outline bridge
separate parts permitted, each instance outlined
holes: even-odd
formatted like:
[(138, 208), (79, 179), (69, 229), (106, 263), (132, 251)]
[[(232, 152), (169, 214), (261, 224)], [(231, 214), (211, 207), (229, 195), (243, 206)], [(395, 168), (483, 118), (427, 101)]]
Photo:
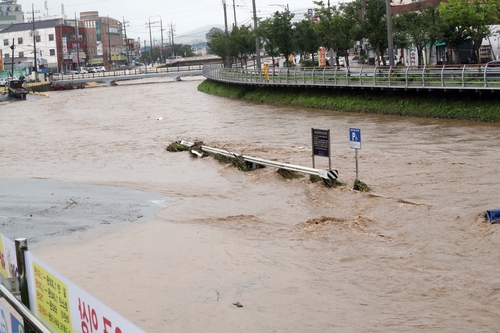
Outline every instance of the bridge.
[(76, 85), (90, 82), (105, 83), (110, 86), (116, 85), (116, 81), (132, 80), (148, 78), (167, 77), (171, 77), (175, 80), (183, 76), (201, 75), (203, 65), (199, 64), (197, 65), (173, 66), (152, 68), (138, 67), (133, 69), (117, 70), (108, 72), (81, 74), (53, 74), (51, 81), (55, 84), (68, 85), (72, 84)]
[(207, 78), (217, 81), (242, 85), (290, 87), (312, 87), (391, 90), (398, 91), (406, 90), (421, 91), (453, 91), (460, 92), (464, 91), (479, 92), (500, 92), (500, 67), (489, 67), (485, 65), (454, 65), (432, 66), (388, 66), (328, 67), (315, 68), (307, 67), (277, 68), (269, 68), (267, 75), (264, 71), (252, 68), (233, 68), (227, 69), (218, 64), (203, 66), (203, 75)]

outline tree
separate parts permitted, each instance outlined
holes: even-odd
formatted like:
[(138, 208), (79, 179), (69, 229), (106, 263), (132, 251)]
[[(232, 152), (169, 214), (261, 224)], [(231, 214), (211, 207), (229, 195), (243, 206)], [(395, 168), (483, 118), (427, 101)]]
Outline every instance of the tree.
[(394, 18), (394, 27), (398, 29), (403, 35), (405, 35), (410, 45), (416, 46), (417, 52), (417, 56), (419, 60), (419, 63), (423, 63), (423, 50), (428, 42), (426, 27), (425, 25), (426, 23), (422, 14), (417, 11), (408, 11), (402, 13)]
[[(340, 4), (338, 10), (332, 20), (332, 25), (334, 29), (333, 39), (337, 55), (340, 54), (345, 57), (346, 66), (349, 66), (349, 57), (346, 55), (348, 50), (354, 45), (355, 41), (362, 39), (361, 19), (359, 14), (361, 9), (361, 2), (354, 1), (352, 2)], [(338, 64), (338, 56), (337, 58), (337, 66)]]
[(442, 41), (444, 37), (444, 23), (443, 18), (439, 11), (438, 7), (432, 4), (429, 4), (422, 10), (423, 20), (427, 31), (428, 41), (430, 48), (428, 55), (428, 63), (430, 63), (431, 56), (432, 52), (432, 48), (438, 41)]
[(230, 57), (230, 48), (229, 37), (227, 34), (223, 33), (217, 33), (213, 35), (207, 43), (210, 49), (211, 53), (216, 55), (222, 58), (224, 64), (227, 64), (228, 57)]
[(476, 59), (480, 62), (479, 51), (483, 38), (491, 34), (489, 26), (497, 22), (500, 14), (500, 5), (498, 0), (473, 0), (469, 2), (468, 0), (450, 0), (447, 2), (442, 2), (439, 6), (439, 10), (443, 18), (444, 22), (448, 27), (448, 38), (456, 44), (458, 40), (466, 41), (469, 40), (473, 43), (473, 50)]
[(288, 9), (281, 12), (277, 11), (272, 16), (261, 23), (258, 34), (263, 37), (265, 43), (269, 43), (272, 50), (277, 55), (281, 54), (285, 55), (286, 61), (288, 63), (288, 56), (293, 50), (293, 31), (291, 22), (294, 16)]
[[(293, 35), (293, 39), (294, 51), (301, 54), (308, 52), (312, 54), (318, 50), (321, 45), (315, 27), (316, 24), (312, 22), (310, 18), (307, 18), (294, 24)], [(313, 64), (314, 62), (314, 56), (313, 58)]]
[(385, 1), (375, 0), (367, 0), (365, 6), (364, 15), (362, 23), (364, 37), (367, 38), (370, 44), (375, 50), (377, 56), (382, 58), (384, 64), (385, 66), (385, 60), (383, 57), (385, 50), (388, 46), (387, 33), (386, 8)]
[(258, 33), (261, 38), (265, 52), (272, 57), (274, 62), (274, 58), (280, 55), (279, 49), (275, 43), (276, 41), (274, 37), (273, 30), (273, 24), (271, 18), (269, 18), (262, 21), (259, 25), (257, 29)]
[(217, 34), (222, 34), (225, 32), (221, 29), (216, 27), (213, 27), (205, 34), (207, 42), (209, 42), (212, 36), (216, 35)]
[(229, 43), (231, 52), (231, 56), (239, 59), (241, 63), (246, 65), (246, 61), (250, 55), (252, 55), (255, 51), (255, 35), (250, 26), (243, 25), (239, 27), (234, 27), (229, 37)]
[[(216, 35), (218, 34), (220, 35), (224, 34), (224, 31), (221, 29), (216, 27), (212, 27), (206, 34), (205, 36), (206, 36), (207, 43), (210, 44), (211, 38)], [(211, 50), (209, 44), (208, 46), (208, 52), (217, 54)]]
[[(337, 15), (336, 6), (326, 6), (323, 1), (313, 1), (314, 5), (316, 6), (314, 10), (318, 21), (316, 28), (320, 45), (324, 47), (328, 50), (332, 49), (336, 51), (335, 29), (333, 21), (334, 16)], [(338, 58), (337, 63), (338, 65)]]

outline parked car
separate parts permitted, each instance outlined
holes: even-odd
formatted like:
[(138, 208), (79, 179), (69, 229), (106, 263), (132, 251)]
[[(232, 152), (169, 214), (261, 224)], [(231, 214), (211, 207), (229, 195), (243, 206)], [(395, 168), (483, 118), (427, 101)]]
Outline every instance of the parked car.
[(106, 72), (106, 68), (103, 66), (97, 66), (95, 67), (97, 72), (99, 73), (100, 72)]
[(87, 67), (86, 69), (88, 73), (97, 73), (97, 71), (95, 67)]
[(86, 68), (82, 68), (84, 67), (80, 68), (79, 74), (88, 74), (88, 70), (87, 72)]
[(7, 86), (9, 81), (13, 80), (17, 80), (17, 78), (15, 77), (8, 77), (0, 79), (0, 86)]

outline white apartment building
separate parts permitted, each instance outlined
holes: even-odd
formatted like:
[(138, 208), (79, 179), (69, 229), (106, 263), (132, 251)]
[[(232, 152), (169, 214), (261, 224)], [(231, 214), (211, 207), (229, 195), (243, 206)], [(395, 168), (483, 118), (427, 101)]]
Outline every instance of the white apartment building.
[(14, 64), (30, 62), (32, 67), (35, 56), (35, 43), (36, 45), (36, 51), (37, 65), (48, 68), (57, 68), (58, 64), (57, 56), (56, 27), (62, 23), (61, 19), (48, 20), (31, 23), (25, 23), (13, 24), (0, 32), (0, 38), (4, 64), (6, 70), (12, 62), (12, 51), (11, 46), (14, 45)]

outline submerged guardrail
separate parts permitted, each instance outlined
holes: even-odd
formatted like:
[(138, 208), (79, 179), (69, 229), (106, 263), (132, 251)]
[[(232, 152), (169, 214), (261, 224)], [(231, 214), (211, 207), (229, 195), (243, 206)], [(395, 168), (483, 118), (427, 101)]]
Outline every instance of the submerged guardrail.
[(271, 86), (327, 87), (345, 87), (365, 89), (420, 90), (431, 90), (444, 91), (448, 90), (500, 91), (500, 67), (493, 67), (473, 65), (413, 66), (404, 67), (400, 66), (370, 66), (348, 67), (323, 67), (319, 68), (303, 67), (281, 68), (270, 68), (266, 74), (263, 70), (252, 68), (224, 68), (220, 65), (203, 65), (203, 75), (207, 78), (222, 82), (248, 85)]

